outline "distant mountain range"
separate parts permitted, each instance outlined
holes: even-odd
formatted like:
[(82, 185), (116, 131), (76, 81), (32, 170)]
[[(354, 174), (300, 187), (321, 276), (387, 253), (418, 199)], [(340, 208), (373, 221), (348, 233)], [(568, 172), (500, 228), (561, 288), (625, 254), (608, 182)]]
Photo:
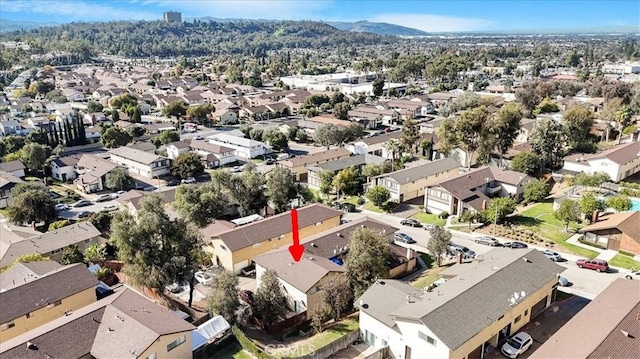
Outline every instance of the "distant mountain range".
[(0, 19), (0, 32), (8, 32), (20, 30), (29, 30), (42, 27), (53, 26), (57, 26), (60, 24), (54, 23), (33, 22), (29, 21), (16, 21), (4, 19)]
[(429, 35), (428, 33), (420, 30), (393, 24), (376, 22), (371, 22), (364, 20), (366, 21), (350, 22), (325, 22), (328, 24), (335, 27), (340, 30), (358, 32), (369, 32), (382, 35), (407, 36), (424, 36)]

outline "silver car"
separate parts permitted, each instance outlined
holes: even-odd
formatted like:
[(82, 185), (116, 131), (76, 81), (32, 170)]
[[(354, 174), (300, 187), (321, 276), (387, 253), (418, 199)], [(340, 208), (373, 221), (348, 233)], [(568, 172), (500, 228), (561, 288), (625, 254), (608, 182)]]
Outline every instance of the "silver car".
[(544, 250), (540, 252), (542, 253), (542, 254), (551, 260), (555, 262), (562, 261), (563, 259), (559, 253), (549, 250)]
[(487, 236), (483, 236), (481, 237), (477, 237), (475, 240), (476, 243), (483, 244), (495, 247), (495, 246), (499, 246), (500, 244), (498, 240), (492, 237)]

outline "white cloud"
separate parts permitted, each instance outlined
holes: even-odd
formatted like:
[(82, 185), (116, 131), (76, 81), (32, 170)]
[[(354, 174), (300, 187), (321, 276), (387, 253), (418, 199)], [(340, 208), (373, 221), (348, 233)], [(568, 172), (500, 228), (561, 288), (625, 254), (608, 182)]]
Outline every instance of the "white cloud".
[(160, 19), (162, 14), (156, 14), (145, 11), (127, 9), (126, 7), (117, 7), (95, 2), (67, 0), (37, 1), (22, 0), (0, 0), (0, 7), (3, 12), (44, 15), (51, 15), (50, 21), (53, 22), (63, 23), (69, 21), (96, 21), (119, 20), (143, 20)]
[(458, 32), (484, 30), (494, 24), (490, 21), (484, 19), (468, 18), (428, 14), (414, 14), (390, 13), (377, 15), (368, 20), (375, 22), (385, 22), (413, 28), (428, 32)]

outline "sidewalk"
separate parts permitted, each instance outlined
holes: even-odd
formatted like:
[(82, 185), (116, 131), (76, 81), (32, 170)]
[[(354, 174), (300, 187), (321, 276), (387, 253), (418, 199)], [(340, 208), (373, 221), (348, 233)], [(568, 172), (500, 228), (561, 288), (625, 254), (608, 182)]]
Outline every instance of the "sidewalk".
[(581, 243), (578, 239), (582, 237), (582, 235), (576, 233), (569, 238), (566, 242), (573, 245), (577, 246), (594, 251), (599, 253), (596, 259), (604, 260), (609, 261), (619, 253), (613, 250), (603, 249)]

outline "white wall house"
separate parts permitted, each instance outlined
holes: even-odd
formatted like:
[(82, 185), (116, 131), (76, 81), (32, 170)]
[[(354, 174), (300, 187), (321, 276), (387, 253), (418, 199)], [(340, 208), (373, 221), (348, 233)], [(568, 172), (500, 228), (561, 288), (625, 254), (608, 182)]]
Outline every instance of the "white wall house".
[(128, 168), (129, 172), (151, 179), (155, 177), (159, 177), (170, 173), (170, 168), (171, 160), (168, 158), (150, 153), (126, 147), (121, 147), (110, 150), (111, 161), (124, 166)]
[(71, 155), (73, 156), (68, 156), (56, 158), (51, 161), (50, 165), (52, 176), (55, 179), (65, 182), (74, 180), (76, 178), (76, 174), (75, 167), (81, 157), (77, 155)]
[(621, 181), (628, 177), (640, 172), (640, 142), (632, 142), (632, 143), (620, 145), (600, 153), (592, 154), (577, 154), (566, 157), (564, 160), (563, 170), (565, 171), (578, 173), (583, 172), (591, 175), (595, 173), (602, 172), (608, 174), (611, 180), (615, 182)]
[(253, 140), (227, 134), (218, 133), (209, 137), (210, 143), (226, 147), (231, 148), (235, 151), (235, 156), (244, 159), (251, 159), (263, 155), (271, 153), (272, 151), (270, 146), (263, 142)]

